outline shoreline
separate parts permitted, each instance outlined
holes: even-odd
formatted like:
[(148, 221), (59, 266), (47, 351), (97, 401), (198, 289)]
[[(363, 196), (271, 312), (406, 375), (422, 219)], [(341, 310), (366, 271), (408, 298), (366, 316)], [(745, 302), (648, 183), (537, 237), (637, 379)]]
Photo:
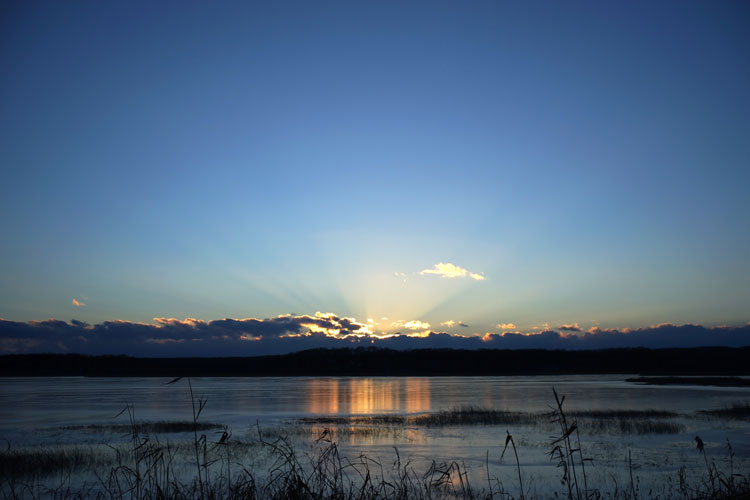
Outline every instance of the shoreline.
[[(175, 377), (179, 376), (208, 377), (319, 376), (502, 376), (623, 374), (656, 377), (668, 383), (689, 383), (668, 378), (678, 376), (707, 377), (733, 377), (750, 375), (750, 347), (701, 347), (695, 348), (576, 350), (559, 351), (549, 350), (465, 350), (443, 349), (396, 350), (376, 348), (315, 349), (287, 354), (240, 357), (165, 358), (134, 357), (121, 355), (47, 354), (11, 354), (0, 356), (0, 377), (17, 376), (154, 377)], [(652, 383), (645, 380), (633, 379), (639, 382)]]
[(629, 378), (625, 380), (627, 382), (645, 384), (643, 385), (693, 385), (706, 386), (729, 387), (750, 387), (750, 379), (737, 377), (716, 376), (710, 377), (670, 376), (664, 377), (641, 377)]

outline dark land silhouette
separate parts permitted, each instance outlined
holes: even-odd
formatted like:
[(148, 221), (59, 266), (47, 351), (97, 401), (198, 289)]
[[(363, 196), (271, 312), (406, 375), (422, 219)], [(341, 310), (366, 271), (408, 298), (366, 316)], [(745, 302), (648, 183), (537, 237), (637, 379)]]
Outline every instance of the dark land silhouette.
[(312, 349), (284, 355), (248, 357), (194, 358), (141, 358), (125, 356), (91, 356), (76, 354), (17, 354), (0, 356), (0, 376), (278, 376), (404, 376), (584, 374), (699, 375), (750, 375), (750, 348), (707, 347), (656, 349), (643, 348), (573, 351), (539, 350), (464, 350), (443, 349), (397, 350), (376, 348)]

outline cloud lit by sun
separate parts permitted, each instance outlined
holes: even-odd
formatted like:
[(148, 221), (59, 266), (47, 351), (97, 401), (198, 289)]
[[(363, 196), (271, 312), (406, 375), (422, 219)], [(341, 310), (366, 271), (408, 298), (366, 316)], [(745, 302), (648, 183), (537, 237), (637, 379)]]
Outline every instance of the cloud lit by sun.
[(412, 320), (408, 321), (395, 321), (391, 323), (391, 328), (403, 328), (409, 330), (426, 330), (431, 327), (430, 323), (417, 320)]
[(473, 272), (451, 263), (445, 263), (441, 262), (430, 268), (420, 271), (419, 275), (436, 275), (442, 278), (465, 278), (467, 277), (474, 280), (479, 281), (485, 280), (485, 277), (481, 274)]
[(440, 325), (446, 327), (451, 328), (457, 326), (466, 328), (470, 326), (469, 325), (459, 320), (458, 321), (454, 320), (446, 320), (448, 321), (441, 322)]

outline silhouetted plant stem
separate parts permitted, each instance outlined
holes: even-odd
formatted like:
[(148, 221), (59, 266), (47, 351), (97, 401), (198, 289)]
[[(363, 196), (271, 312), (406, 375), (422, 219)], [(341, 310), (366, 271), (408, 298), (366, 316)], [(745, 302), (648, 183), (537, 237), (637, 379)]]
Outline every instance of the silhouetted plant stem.
[(199, 452), (199, 442), (197, 434), (197, 424), (199, 415), (202, 408), (201, 402), (199, 400), (199, 407), (197, 411), (190, 377), (187, 377), (191, 400), (192, 415), (193, 419), (194, 449), (197, 471), (197, 475), (199, 483), (201, 498), (204, 498), (204, 486), (202, 476)]
[(489, 467), (489, 450), (487, 450), (486, 453), (485, 469), (486, 469), (487, 480), (489, 491), (489, 496), (490, 500), (494, 500), (493, 492), (492, 487), (490, 476)]
[[(560, 447), (556, 448), (565, 461), (564, 468), (564, 478), (568, 484), (569, 494), (569, 498), (573, 498), (573, 488), (575, 488), (575, 499), (581, 499), (580, 489), (577, 478), (574, 455), (574, 450), (571, 445), (570, 436), (578, 427), (575, 421), (570, 427), (562, 407), (566, 396), (559, 397), (553, 386), (553, 392), (556, 404), (556, 419), (561, 428), (561, 436), (556, 439), (553, 444), (561, 442), (564, 449), (560, 451)], [(572, 481), (571, 479), (568, 470), (572, 471)]]
[(576, 435), (578, 448), (577, 449), (581, 462), (581, 471), (583, 476), (584, 482), (584, 499), (588, 500), (589, 496), (587, 478), (585, 470), (585, 461), (590, 459), (584, 458), (580, 438), (580, 434), (578, 426), (576, 424)]
[(510, 443), (513, 449), (516, 461), (518, 478), (519, 482), (520, 490), (520, 499), (522, 500), (525, 498), (522, 479), (520, 466), (520, 462), (518, 456), (516, 447), (512, 436), (506, 428), (506, 436), (505, 445), (503, 451), (501, 455), (501, 461), (507, 448)]
[(635, 484), (633, 479), (632, 466), (632, 459), (631, 452), (629, 449), (628, 454), (628, 460), (629, 468), (630, 482), (631, 490), (633, 497), (634, 500), (637, 500), (637, 494), (635, 488)]

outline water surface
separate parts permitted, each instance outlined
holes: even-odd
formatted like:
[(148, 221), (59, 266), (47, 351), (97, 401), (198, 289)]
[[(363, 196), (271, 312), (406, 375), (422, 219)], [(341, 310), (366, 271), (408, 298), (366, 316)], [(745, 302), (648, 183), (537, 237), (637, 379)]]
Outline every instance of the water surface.
[[(471, 405), (514, 411), (534, 412), (547, 410), (554, 403), (552, 388), (566, 397), (566, 409), (652, 409), (686, 412), (723, 407), (737, 401), (750, 400), (750, 388), (698, 386), (649, 386), (624, 382), (628, 375), (567, 375), (561, 376), (487, 377), (341, 377), (331, 378), (309, 377), (223, 377), (190, 379), (194, 397), (209, 400), (202, 418), (232, 425), (258, 421), (265, 423), (287, 418), (320, 415), (414, 414)], [(140, 420), (183, 420), (191, 418), (191, 398), (186, 378), (171, 386), (166, 378), (10, 377), (0, 379), (0, 429), (6, 439), (21, 431), (33, 428), (108, 422), (127, 404), (132, 404)]]
[[(750, 400), (750, 388), (695, 386), (652, 386), (624, 382), (630, 375), (485, 377), (253, 377), (191, 378), (193, 398), (186, 378), (168, 386), (168, 378), (87, 378), (80, 377), (0, 378), (0, 438), (12, 446), (84, 443), (104, 445), (128, 440), (130, 436), (66, 430), (61, 427), (127, 422), (127, 414), (114, 417), (130, 404), (138, 421), (189, 421), (192, 417), (192, 401), (208, 400), (200, 420), (224, 424), (232, 431), (234, 440), (248, 441), (257, 438), (258, 429), (271, 429), (295, 439), (301, 449), (309, 449), (323, 426), (301, 424), (300, 418), (319, 416), (415, 415), (471, 405), (503, 410), (535, 413), (548, 411), (554, 403), (552, 388), (565, 397), (565, 410), (653, 409), (679, 413), (673, 420), (682, 427), (679, 433), (661, 435), (592, 434), (582, 427), (583, 448), (592, 459), (591, 480), (610, 481), (613, 476), (625, 480), (630, 455), (644, 484), (659, 485), (684, 465), (697, 471), (705, 469), (703, 458), (695, 449), (694, 437), (700, 434), (712, 459), (726, 461), (726, 443), (729, 439), (736, 453), (735, 466), (750, 469), (750, 422), (701, 418), (696, 412)], [(512, 482), (515, 475), (514, 463), (500, 458), (507, 431), (514, 435), (523, 469), (535, 482), (538, 493), (557, 484), (555, 464), (550, 462), (549, 453), (555, 430), (554, 425), (529, 422), (511, 426), (456, 426), (427, 428), (410, 425), (366, 428), (340, 425), (333, 434), (345, 455), (358, 456), (361, 452), (390, 464), (396, 449), (417, 468), (427, 469), (433, 460), (457, 460), (467, 465), (472, 475), (485, 478), (488, 465), (493, 476)], [(190, 435), (169, 435), (161, 439), (188, 440)], [(208, 439), (219, 439), (208, 432)]]

